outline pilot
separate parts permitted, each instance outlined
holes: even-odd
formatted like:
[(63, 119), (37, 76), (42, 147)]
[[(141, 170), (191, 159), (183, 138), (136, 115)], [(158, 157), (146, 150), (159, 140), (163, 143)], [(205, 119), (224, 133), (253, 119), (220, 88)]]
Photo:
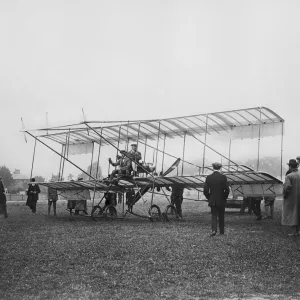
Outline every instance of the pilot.
[(128, 153), (127, 151), (127, 155), (132, 161), (132, 168), (135, 173), (136, 173), (137, 169), (137, 167), (136, 163), (140, 163), (139, 162), (142, 158), (141, 153), (136, 149), (138, 148), (136, 143), (132, 143), (134, 144), (131, 144), (131, 149)]
[(113, 166), (119, 166), (119, 169), (113, 170), (109, 178), (112, 179), (114, 178), (116, 174), (122, 175), (123, 174), (129, 175), (131, 171), (131, 161), (125, 155), (126, 151), (123, 150), (119, 152), (121, 152), (121, 156), (117, 155), (117, 159), (116, 163), (112, 162), (111, 158), (109, 158), (109, 163)]

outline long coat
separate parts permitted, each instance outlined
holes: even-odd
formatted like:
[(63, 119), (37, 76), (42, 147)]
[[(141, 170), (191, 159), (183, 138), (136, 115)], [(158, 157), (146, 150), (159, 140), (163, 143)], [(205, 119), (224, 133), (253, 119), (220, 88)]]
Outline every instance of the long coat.
[(203, 192), (205, 196), (208, 200), (209, 202), (209, 206), (215, 206), (221, 208), (225, 207), (227, 198), (228, 198), (229, 192), (229, 185), (226, 176), (217, 171), (214, 171), (213, 173), (207, 176), (204, 187), (204, 191)]
[(299, 225), (299, 215), (300, 193), (300, 172), (296, 169), (286, 176), (283, 189), (283, 198), (282, 221), (282, 225), (292, 226)]
[(0, 205), (3, 204), (5, 205), (6, 203), (6, 198), (5, 191), (2, 181), (0, 181)]
[(28, 197), (27, 200), (26, 205), (31, 206), (32, 203), (37, 202), (39, 196), (37, 195), (40, 193), (40, 189), (38, 185), (36, 183), (35, 185), (29, 184), (29, 187), (27, 193)]

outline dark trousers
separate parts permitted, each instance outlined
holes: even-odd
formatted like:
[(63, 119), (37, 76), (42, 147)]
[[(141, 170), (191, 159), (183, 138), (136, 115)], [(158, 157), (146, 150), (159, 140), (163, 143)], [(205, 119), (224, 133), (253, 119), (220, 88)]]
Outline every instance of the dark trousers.
[(252, 212), (251, 204), (251, 200), (245, 197), (244, 196), (242, 203), (240, 211), (240, 214), (244, 214), (246, 207), (248, 208), (248, 214), (251, 214)]
[(32, 200), (28, 205), (34, 214), (35, 212), (36, 214), (36, 209), (37, 201)]
[(219, 230), (220, 234), (224, 234), (224, 227), (225, 211), (225, 207), (221, 207), (211, 206), (212, 222), (212, 230), (213, 232), (217, 232), (217, 221), (219, 221)]
[(254, 212), (257, 217), (261, 217), (261, 200), (253, 200), (252, 198), (251, 203), (251, 208), (253, 212), (254, 210)]
[(0, 204), (0, 214), (3, 214), (6, 219), (8, 216), (7, 211), (7, 207), (6, 203), (2, 203), (4, 204)]
[(54, 215), (56, 215), (56, 201), (49, 201), (48, 199), (48, 216), (50, 214), (50, 210), (53, 203), (53, 205)]
[(181, 196), (177, 196), (171, 195), (171, 204), (174, 205), (175, 205), (177, 213), (181, 218), (182, 216), (182, 207), (183, 197)]

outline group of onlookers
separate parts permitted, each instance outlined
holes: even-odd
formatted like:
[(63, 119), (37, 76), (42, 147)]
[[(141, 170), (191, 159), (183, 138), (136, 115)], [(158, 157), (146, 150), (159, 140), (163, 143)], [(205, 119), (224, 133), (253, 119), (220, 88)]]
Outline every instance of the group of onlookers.
[[(274, 210), (275, 196), (267, 196), (263, 197), (260, 196), (256, 197), (244, 197), (243, 200), (239, 214), (244, 214), (246, 207), (248, 207), (248, 213), (251, 214), (252, 212), (256, 215), (256, 219), (255, 220), (269, 219), (273, 219), (274, 217)], [(265, 210), (266, 216), (265, 214), (264, 218), (261, 210), (261, 201), (264, 200), (264, 204)]]
[[(208, 204), (211, 208), (212, 220), (212, 231), (211, 236), (217, 235), (217, 221), (219, 221), (219, 233), (224, 235), (224, 216), (226, 203), (229, 193), (229, 185), (226, 176), (220, 172), (222, 165), (219, 163), (212, 163), (214, 172), (206, 177), (203, 193), (208, 200)], [(295, 230), (290, 235), (295, 236), (299, 236), (300, 222), (300, 172), (297, 171), (300, 164), (300, 156), (295, 159), (290, 159), (288, 164), (289, 170), (287, 171), (283, 188), (282, 225), (292, 226)], [(244, 213), (247, 206), (249, 214), (253, 211), (256, 216), (256, 220), (262, 220), (261, 203), (263, 197), (244, 197), (240, 213)], [(31, 178), (27, 193), (27, 200), (26, 204), (31, 210), (34, 215), (36, 212), (36, 206), (40, 191), (39, 185), (35, 183), (35, 178)], [(179, 216), (182, 217), (181, 205), (183, 198), (183, 188), (174, 186), (172, 190), (171, 200), (172, 204), (176, 206), (176, 210)], [(264, 204), (266, 214), (265, 219), (274, 219), (274, 208), (275, 196), (264, 197)], [(58, 199), (57, 190), (48, 187), (48, 215), (52, 205), (55, 214), (56, 216), (56, 202)], [(4, 187), (0, 176), (0, 211), (7, 219), (6, 199)], [(131, 195), (128, 191), (126, 195), (127, 204), (130, 209), (134, 196), (134, 190)], [(116, 204), (116, 199), (107, 196), (105, 205)], [(82, 209), (86, 214), (86, 202)]]
[[(212, 163), (214, 173), (207, 176), (204, 187), (204, 195), (208, 200), (208, 204), (211, 208), (212, 222), (212, 231), (211, 236), (215, 236), (217, 233), (217, 221), (219, 221), (219, 232), (222, 236), (224, 233), (224, 215), (226, 203), (229, 193), (229, 185), (226, 176), (220, 172), (222, 165), (219, 163)], [(283, 187), (282, 225), (292, 226), (294, 228), (294, 232), (290, 233), (291, 236), (299, 236), (300, 222), (300, 172), (298, 172), (298, 167), (300, 164), (300, 156), (295, 159), (290, 159), (288, 164), (289, 168), (286, 174), (285, 181)], [(240, 213), (243, 214), (247, 205), (248, 207), (248, 212), (254, 211), (257, 220), (262, 220), (261, 203), (264, 197), (245, 197), (242, 206)], [(263, 218), (270, 219), (274, 219), (274, 208), (275, 196), (270, 196), (265, 198), (264, 196), (266, 216)]]

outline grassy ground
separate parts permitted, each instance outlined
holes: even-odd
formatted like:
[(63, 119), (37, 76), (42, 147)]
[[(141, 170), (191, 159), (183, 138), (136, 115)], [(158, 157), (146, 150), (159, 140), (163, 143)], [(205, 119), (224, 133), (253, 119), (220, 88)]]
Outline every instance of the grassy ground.
[(210, 218), (206, 203), (188, 202), (184, 203), (183, 212), (186, 221), (173, 223), (155, 222), (137, 218), (123, 220), (94, 222), (89, 218), (79, 217), (73, 222), (69, 221), (68, 213), (65, 209), (66, 203), (59, 204), (59, 213), (57, 217), (46, 215), (46, 201), (38, 203), (38, 215), (32, 215), (24, 203), (8, 203), (9, 218), (5, 219), (0, 215), (0, 281), (1, 299), (211, 299), (220, 298), (241, 299), (261, 296), (264, 299), (300, 299), (299, 279), (300, 275), (300, 238), (287, 236), (289, 229), (280, 225), (281, 201), (276, 202), (276, 220), (253, 221), (254, 216), (237, 216), (238, 210), (226, 210), (226, 236), (210, 237)]

